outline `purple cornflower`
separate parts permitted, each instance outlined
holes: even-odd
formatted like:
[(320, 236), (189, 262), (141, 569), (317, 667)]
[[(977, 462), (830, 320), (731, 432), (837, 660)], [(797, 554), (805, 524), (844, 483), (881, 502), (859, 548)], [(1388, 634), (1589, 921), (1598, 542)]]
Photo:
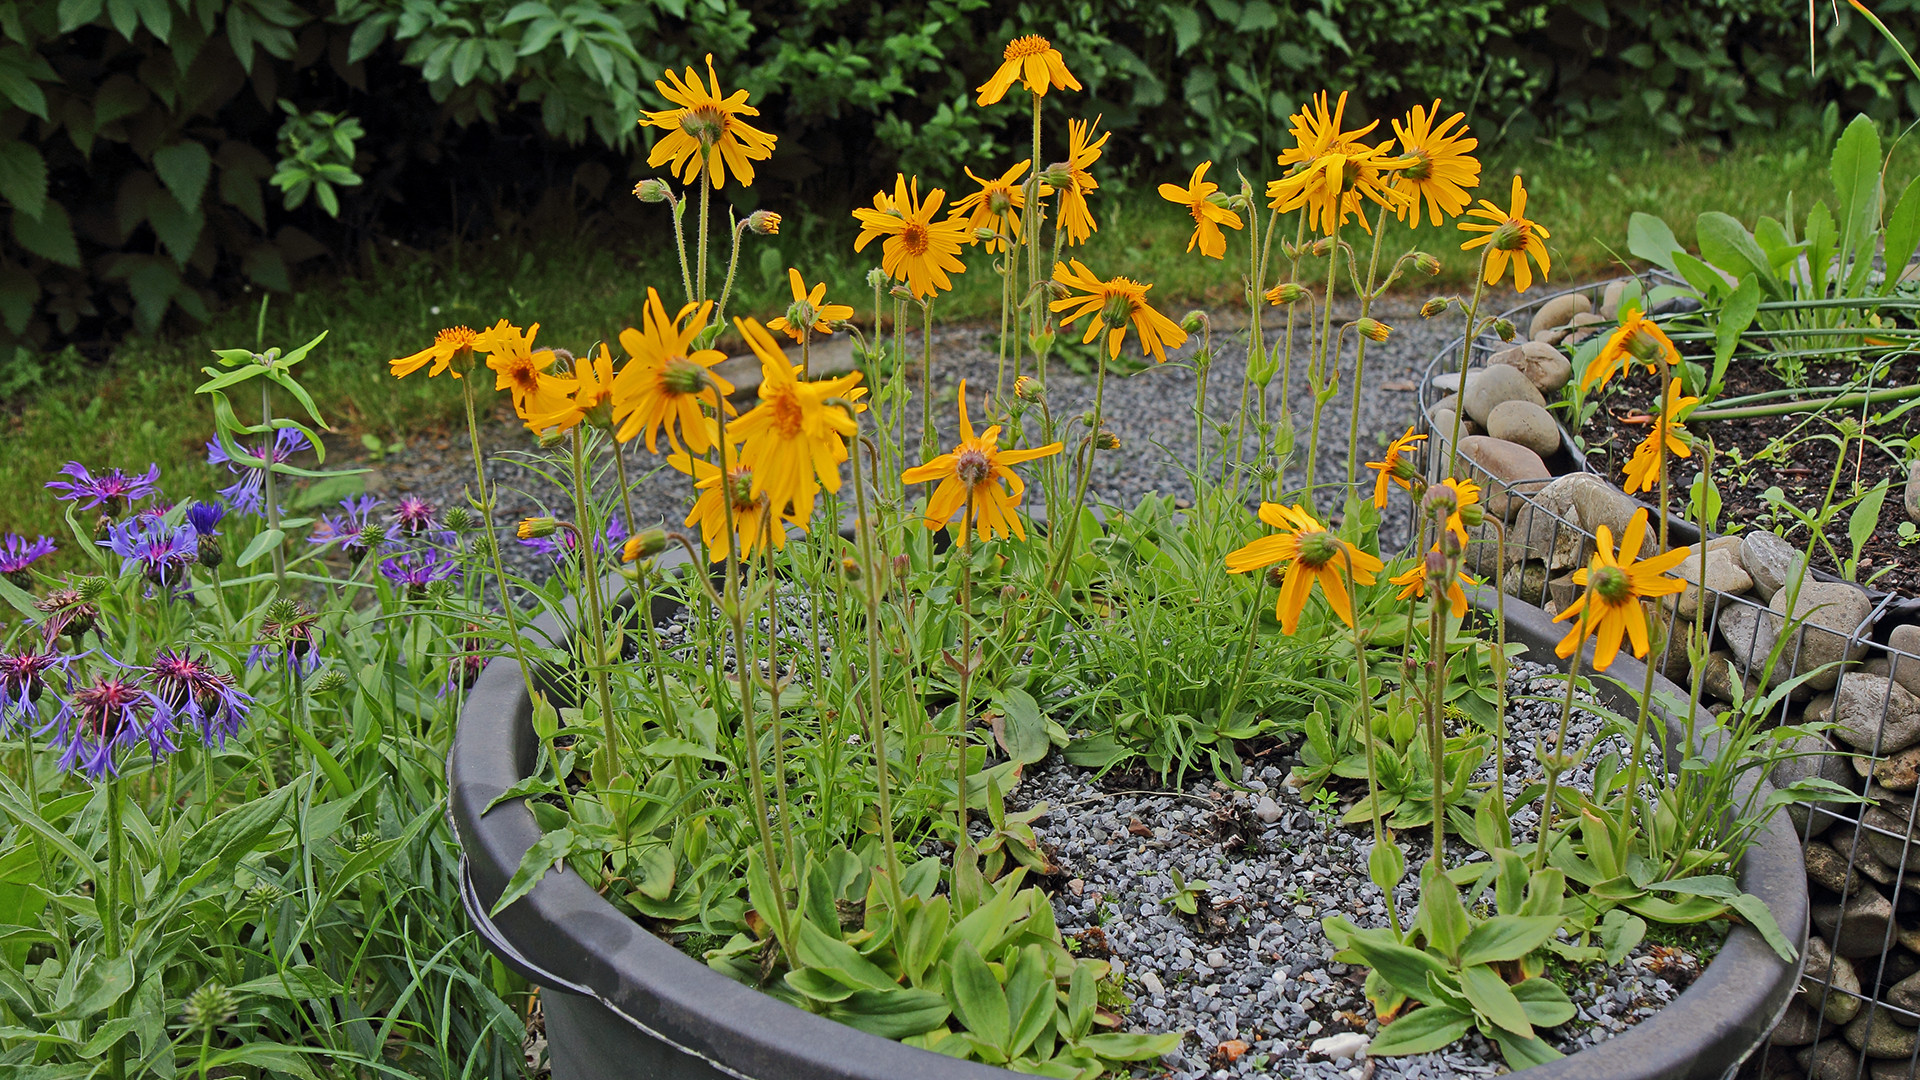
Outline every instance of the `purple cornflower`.
[(12, 584), (24, 589), (32, 585), (32, 577), (28, 569), (33, 563), (57, 550), (57, 546), (51, 537), (41, 536), (31, 541), (20, 535), (8, 533), (0, 537), (0, 575), (4, 575)]
[(102, 676), (74, 691), (53, 723), (55, 745), (65, 748), (59, 760), (62, 768), (81, 772), (96, 780), (119, 773), (115, 753), (146, 741), (154, 761), (179, 750), (171, 740), (170, 720), (156, 696), (130, 679), (117, 675)]
[(64, 668), (71, 659), (58, 653), (29, 650), (10, 654), (0, 653), (0, 731), (5, 731), (10, 718), (23, 720), (30, 726), (39, 719), (38, 703), (45, 690), (47, 672)]
[(418, 592), (435, 582), (444, 580), (456, 583), (462, 578), (460, 568), (452, 558), (441, 552), (429, 549), (409, 551), (382, 561), (379, 567), (381, 574), (397, 585), (405, 586), (411, 591)]
[(169, 587), (178, 585), (184, 576), (184, 569), (199, 558), (199, 540), (191, 525), (170, 526), (158, 518), (144, 515), (112, 527), (107, 540), (98, 542), (123, 558), (122, 574), (139, 566), (146, 578), (154, 584)]
[(76, 641), (95, 627), (101, 614), (98, 606), (88, 594), (76, 588), (57, 588), (49, 591), (45, 597), (35, 603), (36, 608), (45, 614), (42, 624), (43, 637), (50, 642), (63, 635), (69, 635)]
[(205, 745), (224, 747), (224, 738), (237, 734), (246, 721), (253, 699), (237, 689), (233, 676), (215, 669), (204, 659), (183, 651), (162, 649), (146, 669), (155, 698), (171, 718), (185, 718), (196, 727)]
[[(578, 543), (572, 529), (562, 529), (548, 537), (521, 538), (518, 542), (558, 561), (564, 556), (570, 556), (575, 552)], [(596, 555), (619, 550), (623, 547), (626, 537), (626, 532), (623, 523), (616, 519), (608, 522), (601, 536), (595, 539), (594, 548)]]
[(383, 503), (371, 495), (346, 498), (339, 503), (344, 513), (324, 516), (307, 537), (309, 543), (318, 545), (338, 544), (355, 563), (369, 550), (385, 542), (385, 527), (372, 517), (375, 512)]
[(403, 534), (413, 536), (430, 531), (443, 531), (447, 527), (437, 519), (438, 507), (431, 502), (416, 496), (404, 496), (398, 501), (392, 521)]
[[(209, 465), (223, 465), (240, 477), (234, 484), (219, 490), (219, 494), (238, 512), (261, 517), (265, 514), (264, 469), (235, 461), (217, 439), (210, 439), (207, 444), (207, 460)], [(294, 428), (276, 429), (272, 442), (271, 460), (275, 463), (286, 463), (294, 454), (311, 449), (312, 444), (304, 433)], [(266, 456), (266, 442), (260, 442), (242, 449), (256, 458)]]
[(227, 511), (224, 503), (216, 501), (212, 503), (196, 502), (189, 507), (186, 513), (187, 523), (197, 537), (197, 557), (201, 565), (210, 569), (217, 569), (224, 560), (223, 548), (218, 538), (223, 534), (217, 528)]
[(284, 662), (297, 674), (309, 674), (320, 667), (321, 661), (316, 646), (320, 636), (317, 614), (297, 601), (280, 600), (271, 605), (261, 627), (259, 642), (250, 649), (246, 664), (268, 670)]
[(71, 477), (70, 481), (55, 480), (47, 482), (45, 486), (59, 493), (56, 498), (78, 502), (78, 509), (88, 509), (105, 504), (108, 515), (116, 515), (133, 501), (149, 496), (156, 491), (160, 475), (160, 468), (154, 463), (144, 475), (130, 475), (117, 468), (98, 477), (93, 476), (85, 466), (75, 461), (70, 461), (59, 470), (61, 474)]

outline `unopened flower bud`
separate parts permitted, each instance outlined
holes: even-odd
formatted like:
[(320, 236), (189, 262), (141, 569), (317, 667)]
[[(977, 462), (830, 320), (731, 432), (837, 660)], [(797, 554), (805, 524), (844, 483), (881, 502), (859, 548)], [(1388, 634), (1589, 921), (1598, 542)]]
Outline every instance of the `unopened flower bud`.
[(232, 1019), (237, 1011), (237, 1001), (233, 992), (218, 981), (209, 981), (189, 995), (182, 1009), (182, 1020), (190, 1030), (210, 1034)]
[(1045, 387), (1038, 379), (1023, 375), (1016, 379), (1013, 390), (1014, 394), (1019, 400), (1031, 403), (1040, 403), (1045, 401)]
[(752, 232), (759, 235), (778, 235), (782, 219), (779, 214), (765, 210), (756, 210), (749, 215), (746, 222), (748, 229)]
[(1446, 554), (1450, 559), (1457, 558), (1464, 552), (1463, 544), (1455, 533), (1451, 530), (1446, 530), (1441, 533), (1438, 544), (1442, 552)]
[(890, 293), (895, 299), (904, 301), (913, 299), (914, 297), (911, 289), (907, 286), (903, 284), (896, 284), (890, 289)]
[(1444, 584), (1446, 579), (1450, 564), (1445, 554), (1437, 548), (1431, 550), (1424, 556), (1423, 565), (1424, 574), (1428, 579)]
[(1503, 342), (1510, 342), (1514, 340), (1516, 333), (1515, 325), (1509, 320), (1504, 318), (1496, 318), (1493, 328), (1496, 334)]
[(876, 289), (885, 285), (889, 279), (885, 271), (878, 268), (869, 271), (866, 277), (867, 287)]
[(1276, 564), (1267, 568), (1264, 576), (1269, 587), (1278, 588), (1284, 583), (1286, 574), (1286, 566), (1282, 564)]
[(328, 668), (308, 684), (309, 694), (318, 697), (327, 696), (345, 689), (348, 685), (347, 676), (338, 668)]
[(1288, 282), (1276, 286), (1265, 293), (1265, 297), (1270, 304), (1278, 306), (1290, 305), (1306, 299), (1309, 295), (1308, 289), (1296, 283)]
[(1421, 307), (1420, 314), (1422, 318), (1430, 319), (1445, 313), (1451, 305), (1451, 299), (1444, 297), (1436, 296), (1428, 299)]
[(846, 581), (858, 583), (862, 578), (862, 566), (857, 560), (851, 557), (845, 557), (841, 563), (841, 569)]
[(657, 178), (647, 178), (637, 183), (633, 189), (634, 196), (644, 203), (655, 203), (665, 201), (670, 195), (670, 188), (666, 182)]
[(992, 242), (998, 239), (999, 235), (993, 228), (982, 226), (972, 230), (972, 239), (977, 242)]
[(1209, 321), (1207, 313), (1196, 309), (1185, 314), (1181, 320), (1180, 325), (1183, 330), (1190, 334), (1199, 332)]
[(1334, 240), (1329, 237), (1323, 237), (1314, 241), (1308, 248), (1309, 253), (1316, 257), (1324, 257), (1330, 254), (1334, 249)]
[(1459, 515), (1462, 521), (1467, 527), (1472, 528), (1480, 526), (1484, 520), (1485, 513), (1483, 505), (1477, 503), (1470, 503), (1459, 508)]
[(1064, 188), (1072, 184), (1072, 171), (1069, 164), (1063, 162), (1050, 165), (1046, 171), (1041, 174), (1041, 182), (1056, 189)]
[(1369, 340), (1378, 343), (1387, 341), (1392, 331), (1390, 326), (1369, 317), (1361, 317), (1356, 324), (1356, 328), (1359, 334)]
[(519, 539), (527, 540), (551, 537), (558, 531), (559, 523), (555, 518), (547, 516), (525, 518), (519, 523), (516, 532)]
[(1094, 442), (1095, 448), (1101, 450), (1118, 450), (1121, 446), (1121, 441), (1117, 434), (1110, 429), (1103, 427), (1096, 436)]
[(1458, 501), (1452, 489), (1444, 485), (1436, 485), (1429, 488), (1423, 502), (1423, 508), (1428, 517), (1437, 520), (1446, 520), (1459, 510)]
[[(198, 539), (197, 557), (201, 566), (210, 569), (216, 569), (224, 562), (224, 552), (218, 537), (211, 535), (200, 535)], [(19, 581), (14, 584), (24, 587)]]
[(447, 509), (443, 516), (444, 522), (449, 529), (456, 532), (464, 532), (474, 527), (475, 523), (474, 514), (465, 506), (455, 506)]
[(893, 557), (892, 562), (892, 568), (895, 578), (900, 581), (905, 582), (910, 568), (910, 560), (908, 555), (901, 554)]
[(1416, 252), (1413, 261), (1415, 267), (1429, 276), (1437, 276), (1443, 267), (1437, 257), (1425, 252)]
[(623, 561), (629, 563), (654, 556), (665, 550), (668, 542), (665, 532), (659, 528), (651, 528), (640, 531), (626, 541), (622, 554)]

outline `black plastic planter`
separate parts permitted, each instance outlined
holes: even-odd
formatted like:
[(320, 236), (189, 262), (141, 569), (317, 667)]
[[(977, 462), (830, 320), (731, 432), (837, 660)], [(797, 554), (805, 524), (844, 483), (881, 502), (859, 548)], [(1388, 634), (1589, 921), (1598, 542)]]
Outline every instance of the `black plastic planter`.
[[(467, 699), (448, 761), (451, 818), (463, 851), (462, 899), (475, 929), (505, 963), (541, 987), (555, 1080), (749, 1078), (753, 1080), (989, 1080), (1011, 1074), (881, 1039), (779, 1002), (712, 970), (655, 937), (613, 907), (571, 870), (558, 869), (492, 920), (486, 914), (541, 831), (521, 799), (482, 813), (497, 796), (532, 771), (536, 750), (529, 699), (516, 661), (506, 657), (489, 662)], [(1697, 1080), (1727, 1076), (1763, 1041), (1789, 1000), (1799, 973), (1745, 927), (1735, 929), (1714, 961), (1684, 994), (1649, 1019), (1592, 1049), (1532, 1070), (1542, 1080)], [(1775, 815), (1747, 855), (1740, 872), (1743, 886), (1766, 902), (1785, 933), (1801, 939), (1809, 905), (1801, 852), (1782, 815)], [(1529, 658), (1551, 664), (1559, 632), (1538, 609), (1509, 603), (1508, 638), (1527, 645)], [(1613, 671), (1634, 686), (1641, 680), (1638, 666), (1623, 657)], [(543, 618), (532, 631), (550, 642), (562, 637), (558, 623)], [(1655, 687), (1676, 693), (1663, 678)]]

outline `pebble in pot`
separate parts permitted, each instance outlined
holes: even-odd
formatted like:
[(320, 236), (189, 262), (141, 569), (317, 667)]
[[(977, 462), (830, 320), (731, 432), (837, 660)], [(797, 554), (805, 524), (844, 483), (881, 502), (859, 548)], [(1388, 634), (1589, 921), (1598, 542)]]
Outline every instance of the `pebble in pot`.
[[(1791, 617), (1805, 619), (1805, 626), (1787, 645), (1780, 664), (1776, 664), (1771, 681), (1775, 686), (1789, 678), (1793, 670), (1805, 672), (1844, 660), (1859, 660), (1866, 652), (1867, 642), (1853, 640), (1852, 636), (1870, 616), (1873, 607), (1866, 593), (1856, 586), (1843, 582), (1805, 581), (1794, 601)], [(1804, 685), (1815, 690), (1833, 689), (1840, 676), (1837, 665), (1817, 673)], [(1788, 589), (1774, 595), (1768, 607), (1777, 614), (1787, 614)], [(1776, 633), (1786, 629), (1776, 620)]]
[(1524, 494), (1545, 484), (1551, 475), (1540, 455), (1522, 445), (1486, 436), (1468, 436), (1461, 439), (1461, 453), (1473, 463), (1472, 478), (1481, 485), (1488, 512), (1510, 520), (1522, 504), (1521, 499), (1507, 495), (1508, 485)]
[(1892, 678), (1911, 693), (1920, 695), (1920, 658), (1920, 634), (1920, 625), (1906, 624), (1894, 628), (1890, 634), (1888, 644), (1891, 651), (1905, 656), (1892, 656), (1891, 671)]
[(1468, 416), (1483, 425), (1487, 423), (1493, 409), (1504, 402), (1519, 400), (1544, 408), (1545, 400), (1542, 394), (1518, 369), (1505, 365), (1494, 365), (1484, 369), (1470, 382), (1462, 400)]
[(1529, 341), (1518, 344), (1496, 353), (1489, 360), (1487, 364), (1511, 366), (1522, 372), (1543, 395), (1559, 392), (1570, 380), (1572, 371), (1571, 361), (1557, 347)]
[(1920, 524), (1920, 461), (1916, 461), (1910, 465), (1904, 493), (1904, 506), (1910, 520)]
[(1522, 445), (1544, 457), (1558, 451), (1560, 444), (1560, 432), (1556, 421), (1545, 408), (1527, 401), (1511, 400), (1496, 405), (1489, 414), (1486, 427), (1488, 435)]
[(1752, 579), (1754, 587), (1764, 602), (1770, 602), (1777, 593), (1800, 574), (1800, 563), (1805, 556), (1777, 534), (1761, 530), (1752, 530), (1742, 534), (1739, 552), (1742, 567)]
[(1535, 313), (1529, 325), (1528, 337), (1536, 341), (1547, 331), (1568, 325), (1576, 314), (1587, 313), (1593, 310), (1592, 299), (1581, 293), (1570, 293), (1547, 299)]

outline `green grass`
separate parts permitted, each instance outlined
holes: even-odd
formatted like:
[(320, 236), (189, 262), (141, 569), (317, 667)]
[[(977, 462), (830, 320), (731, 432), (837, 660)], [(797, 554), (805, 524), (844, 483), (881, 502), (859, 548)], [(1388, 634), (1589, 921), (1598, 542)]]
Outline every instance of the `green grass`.
[[(461, 395), (449, 379), (391, 379), (383, 361), (424, 346), (439, 327), (452, 324), (541, 323), (540, 342), (579, 350), (636, 322), (648, 283), (671, 301), (680, 291), (663, 206), (645, 206), (638, 226), (619, 226), (632, 212), (527, 223), (495, 240), (439, 251), (370, 248), (354, 272), (310, 280), (296, 296), (272, 298), (264, 322), (264, 344), (290, 347), (329, 330), (302, 374), (331, 424), (353, 445), (363, 433), (389, 441), (458, 421)], [(191, 392), (213, 348), (254, 347), (259, 308), (243, 301), (226, 308), (206, 328), (126, 341), (103, 368), (83, 366), (70, 353), (40, 358), (8, 373), (16, 386), (37, 374), (40, 382), (15, 392), (0, 413), (0, 530), (65, 533), (41, 485), (65, 460), (132, 468), (157, 460), (175, 497), (207, 492), (218, 478), (198, 462), (211, 425), (208, 410)], [(1810, 131), (1715, 152), (1691, 147), (1597, 150), (1584, 145), (1527, 147), (1489, 157), (1480, 194), (1504, 205), (1515, 168), (1527, 178), (1530, 215), (1551, 230), (1555, 285), (1608, 274), (1624, 251), (1627, 220), (1635, 210), (1661, 214), (1687, 242), (1699, 211), (1722, 209), (1750, 224), (1761, 213), (1780, 215), (1790, 195), (1801, 215), (1814, 198), (1829, 196), (1821, 136)], [(1125, 274), (1156, 283), (1151, 298), (1175, 317), (1189, 306), (1237, 304), (1240, 245), (1230, 245), (1228, 267), (1185, 252), (1191, 219), (1154, 193), (1155, 176), (1108, 180), (1093, 205), (1102, 227), (1080, 256), (1102, 275)], [(854, 305), (860, 322), (872, 318), (872, 295), (863, 278), (878, 261), (878, 243), (855, 255), (853, 222), (841, 212), (813, 217), (795, 209), (777, 237), (746, 237), (731, 313), (770, 317), (785, 308), (787, 265), (801, 266), (809, 281), (826, 280), (833, 300)], [(1399, 288), (1411, 295), (1469, 287), (1475, 256), (1458, 250), (1459, 232), (1424, 227), (1411, 233), (1390, 223), (1383, 259), (1417, 245), (1440, 257), (1444, 270), (1438, 282), (1406, 281)], [(936, 318), (990, 321), (998, 316), (999, 288), (985, 255), (974, 252), (954, 292), (939, 299)], [(1888, 187), (1897, 193), (1920, 168), (1920, 150), (1910, 138), (1895, 149)]]

